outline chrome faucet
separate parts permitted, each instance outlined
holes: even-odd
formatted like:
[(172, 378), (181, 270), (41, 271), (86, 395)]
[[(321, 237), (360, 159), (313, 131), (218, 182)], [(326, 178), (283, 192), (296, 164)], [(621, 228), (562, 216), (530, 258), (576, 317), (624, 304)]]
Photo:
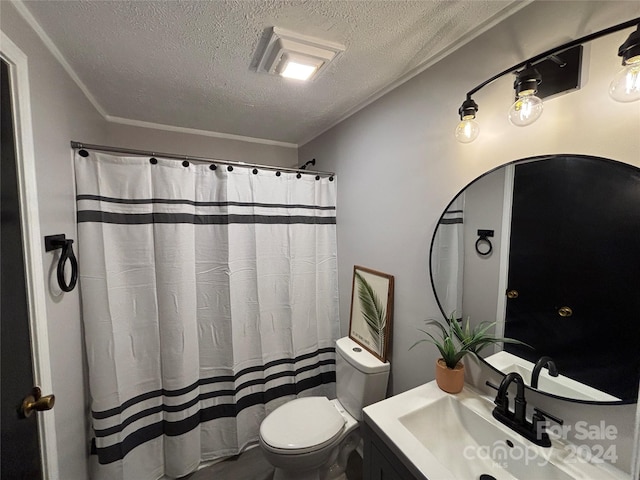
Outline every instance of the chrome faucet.
[(553, 377), (558, 377), (558, 372), (555, 363), (551, 357), (547, 356), (542, 356), (536, 363), (533, 369), (531, 377), (531, 388), (538, 388), (538, 382), (540, 373), (543, 367), (547, 366), (549, 371), (549, 375)]
[[(545, 430), (547, 417), (548, 418), (562, 425), (562, 420), (535, 407), (531, 422), (526, 419), (526, 409), (527, 403), (525, 397), (525, 383), (521, 375), (515, 372), (509, 372), (502, 380), (499, 387), (496, 387), (487, 381), (487, 385), (497, 389), (498, 391), (494, 402), (496, 406), (492, 413), (493, 417), (502, 423), (537, 445), (544, 447), (551, 447), (551, 441)], [(513, 413), (509, 409), (508, 388), (515, 381), (517, 388)]]

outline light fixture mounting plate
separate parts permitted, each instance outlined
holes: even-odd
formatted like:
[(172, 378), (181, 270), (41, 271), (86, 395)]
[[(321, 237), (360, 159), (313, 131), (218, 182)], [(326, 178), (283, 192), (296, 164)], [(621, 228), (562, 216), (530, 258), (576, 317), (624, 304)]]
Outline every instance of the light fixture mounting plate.
[(577, 45), (569, 49), (553, 55), (553, 58), (548, 57), (534, 65), (536, 69), (540, 73), (542, 80), (538, 87), (538, 91), (537, 96), (542, 99), (554, 97), (564, 93), (580, 89), (581, 85), (582, 57), (583, 49), (583, 45)]

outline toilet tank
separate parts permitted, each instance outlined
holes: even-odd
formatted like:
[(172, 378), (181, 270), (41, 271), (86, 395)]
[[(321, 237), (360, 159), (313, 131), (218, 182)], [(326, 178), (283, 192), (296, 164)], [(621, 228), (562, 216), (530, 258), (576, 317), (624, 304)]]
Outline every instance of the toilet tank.
[(381, 361), (347, 336), (336, 341), (336, 386), (337, 398), (345, 409), (358, 421), (362, 421), (362, 408), (385, 399), (390, 368), (390, 364)]

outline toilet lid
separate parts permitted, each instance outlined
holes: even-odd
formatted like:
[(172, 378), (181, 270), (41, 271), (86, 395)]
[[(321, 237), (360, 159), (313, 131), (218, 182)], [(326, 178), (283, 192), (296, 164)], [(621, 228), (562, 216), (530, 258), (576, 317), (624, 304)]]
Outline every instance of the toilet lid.
[(260, 434), (264, 442), (275, 448), (282, 449), (307, 449), (314, 446), (319, 447), (333, 440), (341, 431), (345, 423), (345, 419), (338, 411), (331, 401), (325, 397), (308, 397), (295, 399), (279, 407), (267, 416), (260, 426)]

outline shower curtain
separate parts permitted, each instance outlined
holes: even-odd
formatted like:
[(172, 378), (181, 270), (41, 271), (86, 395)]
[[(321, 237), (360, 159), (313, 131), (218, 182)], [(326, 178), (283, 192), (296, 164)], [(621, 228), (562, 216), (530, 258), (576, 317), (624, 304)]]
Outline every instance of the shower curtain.
[(139, 480), (185, 476), (203, 461), (236, 454), (258, 439), (260, 421), (277, 406), (296, 396), (335, 394), (335, 341), (339, 332), (335, 218), (336, 182), (325, 178), (238, 167), (214, 166), (158, 158), (122, 157), (91, 151), (86, 158), (76, 154), (78, 243), (83, 316), (90, 385), (94, 461), (93, 478)]
[(444, 312), (449, 318), (452, 314), (460, 320), (463, 314), (462, 309), (462, 288), (464, 268), (464, 227), (463, 222), (464, 192), (454, 199), (442, 216), (437, 227), (437, 232), (434, 239), (432, 261), (432, 276), (438, 299)]

